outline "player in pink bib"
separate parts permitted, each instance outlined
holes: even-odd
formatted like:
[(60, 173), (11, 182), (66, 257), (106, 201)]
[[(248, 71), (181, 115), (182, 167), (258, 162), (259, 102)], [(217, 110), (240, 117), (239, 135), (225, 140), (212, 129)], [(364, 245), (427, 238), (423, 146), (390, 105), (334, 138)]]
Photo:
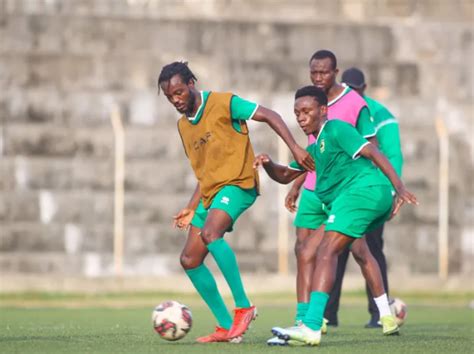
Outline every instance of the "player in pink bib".
[[(361, 134), (366, 138), (371, 138), (375, 136), (375, 128), (369, 112), (365, 100), (361, 99), (359, 94), (347, 86), (339, 85), (336, 82), (336, 85), (341, 86), (342, 90), (340, 94), (328, 103), (328, 120), (337, 119), (345, 121), (358, 129)], [(304, 188), (312, 191), (315, 189), (316, 179), (316, 172), (306, 173), (304, 184)], [(311, 134), (308, 139), (308, 145), (313, 144), (316, 140)]]

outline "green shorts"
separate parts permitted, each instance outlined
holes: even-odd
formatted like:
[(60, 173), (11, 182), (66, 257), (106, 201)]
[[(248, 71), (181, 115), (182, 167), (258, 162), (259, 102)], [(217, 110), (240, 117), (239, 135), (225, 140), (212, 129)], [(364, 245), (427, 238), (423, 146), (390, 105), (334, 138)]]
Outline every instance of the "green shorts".
[(294, 222), (294, 226), (300, 228), (313, 229), (317, 229), (327, 220), (328, 216), (327, 210), (323, 203), (319, 199), (314, 191), (303, 188), (300, 199), (296, 215)]
[(387, 220), (391, 213), (393, 197), (391, 191), (391, 186), (385, 185), (376, 185), (349, 190), (340, 194), (330, 205), (330, 210), (325, 230), (328, 231), (336, 231), (354, 238), (361, 238), (367, 233), (380, 226)]
[(195, 211), (195, 214), (191, 222), (192, 225), (198, 228), (203, 228), (209, 211), (211, 209), (219, 209), (224, 211), (232, 218), (232, 224), (228, 231), (232, 231), (233, 225), (242, 213), (250, 207), (255, 201), (258, 195), (256, 189), (243, 189), (237, 186), (229, 185), (222, 188), (215, 196), (209, 208), (205, 209), (201, 199), (201, 201)]

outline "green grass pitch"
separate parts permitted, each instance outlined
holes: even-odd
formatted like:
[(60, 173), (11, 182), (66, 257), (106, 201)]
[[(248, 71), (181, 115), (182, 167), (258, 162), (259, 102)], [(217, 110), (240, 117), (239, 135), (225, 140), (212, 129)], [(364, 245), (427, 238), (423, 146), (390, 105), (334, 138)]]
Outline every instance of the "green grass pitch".
[[(183, 339), (176, 342), (167, 342), (161, 339), (154, 332), (151, 325), (151, 312), (154, 305), (122, 308), (97, 307), (73, 308), (56, 307), (54, 303), (44, 307), (22, 308), (17, 305), (5, 307), (5, 302), (0, 309), (0, 353), (187, 353), (227, 353), (307, 353), (312, 350), (328, 353), (472, 353), (474, 346), (474, 311), (465, 306), (410, 306), (407, 323), (402, 328), (400, 336), (384, 337), (380, 330), (364, 329), (363, 325), (368, 317), (363, 302), (344, 305), (340, 311), (341, 326), (335, 329), (331, 328), (329, 334), (323, 337), (323, 342), (319, 348), (299, 348), (269, 347), (264, 343), (271, 335), (270, 328), (275, 325), (289, 325), (294, 312), (292, 303), (287, 301), (269, 306), (259, 306), (259, 316), (241, 344), (220, 343), (216, 344), (198, 344), (193, 341), (197, 336), (204, 335), (213, 329), (214, 323), (208, 310), (193, 299), (189, 299), (194, 321), (192, 331)], [(186, 303), (185, 298), (173, 297)]]

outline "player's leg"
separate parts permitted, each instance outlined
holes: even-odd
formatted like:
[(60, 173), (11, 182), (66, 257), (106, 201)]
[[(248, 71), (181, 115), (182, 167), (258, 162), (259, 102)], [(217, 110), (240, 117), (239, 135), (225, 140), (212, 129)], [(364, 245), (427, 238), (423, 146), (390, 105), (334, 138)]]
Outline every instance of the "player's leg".
[(328, 301), (324, 316), (328, 321), (328, 326), (338, 326), (338, 313), (343, 280), (346, 268), (347, 261), (350, 253), (349, 249), (344, 249), (338, 258), (335, 282)]
[(381, 272), (377, 262), (371, 253), (366, 242), (365, 237), (364, 238), (358, 239), (353, 243), (351, 250), (356, 260), (360, 267), (373, 296), (374, 302), (378, 310), (382, 324), (384, 328), (384, 334), (398, 333), (398, 327), (394, 322), (394, 320), (390, 310), (388, 298), (384, 288)]
[(295, 253), (297, 261), (297, 276), (296, 280), (297, 296), (297, 306), (295, 319), (295, 323), (300, 323), (305, 316), (309, 304), (309, 299), (311, 288), (311, 281), (314, 268), (314, 262), (317, 248), (324, 234), (324, 223), (327, 218), (327, 214), (322, 203), (313, 191), (307, 189), (303, 189), (296, 216), (294, 222), (296, 229)]
[[(392, 203), (392, 197), (390, 187), (386, 185), (378, 185), (353, 190), (346, 192), (343, 197), (335, 202), (338, 213), (337, 221), (330, 227), (334, 227), (339, 231), (356, 238), (360, 238), (364, 235), (381, 226), (387, 219), (391, 213)], [(364, 239), (356, 243), (352, 247), (352, 251), (359, 263), (374, 296), (374, 300), (381, 316), (381, 320), (383, 328), (383, 333), (388, 335), (398, 333), (399, 329), (391, 315), (388, 304), (388, 298), (385, 292), (382, 278), (378, 264), (372, 255)]]
[[(193, 225), (202, 225), (206, 217), (207, 213), (201, 203), (196, 211), (186, 242), (180, 257), (180, 261), (183, 268), (198, 292), (212, 312), (217, 321), (219, 327), (228, 331), (232, 324), (232, 318), (227, 308), (219, 291), (214, 277), (207, 267), (203, 262), (209, 251), (200, 236), (201, 232), (201, 228)], [(210, 336), (198, 338), (200, 342), (214, 341), (219, 340), (213, 334)], [(221, 340), (228, 340), (223, 335)]]
[(247, 329), (251, 321), (256, 315), (256, 309), (251, 304), (244, 289), (235, 253), (223, 237), (225, 232), (232, 229), (233, 224), (241, 214), (253, 204), (256, 198), (256, 192), (254, 189), (250, 190), (244, 190), (235, 186), (226, 186), (217, 194), (211, 206), (204, 226), (202, 229), (201, 236), (209, 251), (212, 255), (216, 262), (231, 290), (236, 307), (234, 319), (231, 329), (229, 332), (229, 338), (234, 338), (243, 334)]
[(376, 297), (382, 296), (385, 292), (383, 284), (382, 276), (377, 262), (373, 256), (369, 249), (366, 241), (366, 237), (364, 237), (354, 241), (351, 248), (351, 251), (356, 261), (360, 267), (364, 277), (369, 287), (372, 294)]
[[(350, 245), (353, 240), (362, 237), (366, 233), (383, 223), (390, 214), (392, 202), (390, 186), (373, 186), (347, 191), (338, 197), (331, 205), (331, 212), (326, 223), (326, 233), (317, 251), (315, 268), (313, 276), (312, 292), (310, 299), (310, 305), (302, 327), (297, 329), (281, 333), (281, 339), (289, 338), (299, 340), (311, 345), (319, 344), (321, 333), (320, 329), (323, 321), (323, 314), (335, 280), (338, 257), (343, 250)], [(381, 318), (384, 329), (384, 334), (394, 334), (398, 332), (398, 327), (394, 321), (393, 316), (387, 316)], [(378, 294), (381, 289), (372, 288), (374, 293)], [(376, 298), (376, 302), (381, 299)]]
[(309, 345), (319, 345), (321, 337), (321, 328), (323, 324), (323, 316), (326, 305), (329, 298), (329, 294), (334, 284), (338, 259), (339, 254), (354, 240), (350, 237), (334, 231), (327, 231), (324, 236), (318, 248), (316, 255), (315, 267), (312, 280), (312, 291), (310, 297), (310, 304), (305, 318), (303, 321), (303, 326), (293, 329), (284, 329), (280, 331), (275, 331), (274, 334), (278, 335), (281, 339), (301, 341)]
[(241, 308), (246, 308), (251, 306), (244, 290), (236, 257), (234, 252), (223, 236), (225, 232), (232, 224), (232, 219), (225, 211), (217, 209), (211, 209), (201, 235), (210, 253), (211, 253), (228, 284), (233, 295), (236, 307)]
[(313, 230), (306, 228), (302, 228), (296, 227), (296, 239), (294, 249), (297, 262), (297, 277), (296, 281), (297, 299), (298, 303), (309, 303), (309, 293), (311, 285), (311, 277), (314, 266), (312, 260), (314, 260), (315, 252), (312, 254), (305, 249), (308, 240), (312, 238), (311, 231)]
[[(295, 252), (297, 260), (297, 306), (295, 320), (295, 326), (300, 326), (306, 316), (309, 306), (312, 278), (314, 270), (316, 254), (318, 248), (324, 236), (324, 222), (328, 215), (324, 212), (317, 212), (312, 215), (313, 224), (316, 229), (301, 228), (297, 227), (297, 239), (295, 243)], [(272, 332), (277, 336), (268, 340), (266, 344), (273, 345), (291, 345), (289, 346), (301, 345), (301, 342), (290, 341), (278, 338), (277, 333), (286, 328), (280, 327), (273, 327)], [(327, 326), (323, 323), (322, 333), (327, 333)], [(295, 223), (302, 218), (295, 219)], [(324, 211), (320, 206), (320, 211)]]
[(180, 258), (181, 264), (196, 289), (211, 311), (216, 319), (218, 324), (214, 333), (206, 336), (197, 338), (197, 341), (202, 343), (228, 341), (227, 335), (232, 323), (232, 318), (217, 287), (216, 282), (212, 274), (203, 262), (208, 252), (208, 251), (200, 236), (201, 229), (191, 226), (186, 243)]
[(307, 326), (314, 330), (319, 330), (322, 325), (324, 311), (336, 278), (336, 273), (339, 256), (352, 242), (353, 238), (335, 231), (327, 231), (322, 241), (317, 250), (315, 268), (312, 281), (312, 289), (310, 301), (310, 307), (304, 322)]
[[(297, 263), (297, 272), (296, 283), (297, 301), (294, 325), (298, 326), (302, 323), (309, 306), (309, 299), (311, 288), (311, 283), (316, 252), (318, 246), (321, 241), (324, 234), (324, 227), (323, 223), (327, 219), (327, 215), (321, 202), (317, 197), (314, 191), (303, 189), (294, 223), (296, 230), (295, 252)], [(277, 337), (272, 337), (267, 342), (268, 345), (277, 345), (282, 346), (294, 344), (292, 342), (288, 342)], [(272, 332), (282, 328), (283, 327), (273, 327)]]
[[(384, 227), (383, 225), (378, 228), (370, 232), (366, 235), (366, 241), (370, 251), (376, 260), (379, 266), (383, 281), (385, 290), (389, 297), (389, 291), (387, 271), (387, 265), (385, 256), (383, 250), (383, 233)], [(368, 301), (368, 310), (371, 317), (369, 321), (366, 325), (366, 328), (376, 328), (381, 327), (380, 322), (379, 324), (380, 315), (369, 288), (368, 284), (366, 284), (366, 290)]]
[(309, 304), (309, 300), (311, 289), (311, 284), (315, 261), (316, 252), (324, 234), (324, 226), (314, 230), (303, 228), (297, 228), (296, 235), (295, 252), (297, 263), (297, 277), (296, 281), (297, 295), (297, 309), (295, 319), (295, 323), (301, 322), (304, 318)]
[(370, 251), (367, 245), (366, 238), (364, 237), (354, 241), (351, 248), (352, 253), (363, 274), (372, 294), (376, 297), (378, 297), (385, 293), (385, 289), (383, 285), (382, 275), (378, 264), (374, 257)]

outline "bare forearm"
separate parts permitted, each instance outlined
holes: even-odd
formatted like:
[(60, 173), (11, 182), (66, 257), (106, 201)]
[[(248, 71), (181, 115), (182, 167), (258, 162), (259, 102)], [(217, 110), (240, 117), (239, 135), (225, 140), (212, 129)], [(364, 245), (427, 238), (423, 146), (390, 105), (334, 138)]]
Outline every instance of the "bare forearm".
[(313, 171), (315, 167), (314, 165), (314, 161), (310, 154), (297, 144), (288, 128), (283, 120), (279, 114), (271, 110), (261, 106), (260, 105), (252, 118), (253, 120), (266, 123), (279, 135), (289, 148), (296, 162), (302, 167), (306, 170)]
[(306, 178), (307, 173), (303, 173), (303, 174), (297, 177), (294, 182), (291, 188), (296, 191), (299, 191), (304, 183)]
[(193, 194), (187, 206), (188, 209), (193, 209), (193, 210), (197, 208), (199, 204), (201, 195), (200, 194), (200, 190), (199, 183), (197, 183), (197, 185)]
[(303, 171), (289, 170), (288, 167), (270, 162), (262, 165), (271, 179), (281, 184), (287, 184), (289, 183), (301, 174), (305, 174)]
[(371, 160), (375, 165), (379, 167), (381, 171), (385, 174), (392, 184), (394, 188), (398, 191), (403, 184), (399, 177), (397, 173), (387, 158), (372, 144), (368, 144), (362, 149), (360, 154), (365, 157)]
[(260, 106), (253, 118), (254, 120), (267, 123), (283, 140), (293, 153), (297, 145), (297, 144), (287, 126), (279, 114), (271, 110), (264, 107)]

